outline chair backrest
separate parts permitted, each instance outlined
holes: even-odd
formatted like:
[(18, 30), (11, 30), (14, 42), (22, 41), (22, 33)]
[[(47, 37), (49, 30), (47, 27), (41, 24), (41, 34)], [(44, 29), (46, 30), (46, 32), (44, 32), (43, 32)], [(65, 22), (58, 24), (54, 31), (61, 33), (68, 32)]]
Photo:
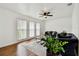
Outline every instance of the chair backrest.
[(56, 31), (46, 31), (45, 33), (45, 37), (47, 35), (52, 37), (56, 37), (57, 33)]

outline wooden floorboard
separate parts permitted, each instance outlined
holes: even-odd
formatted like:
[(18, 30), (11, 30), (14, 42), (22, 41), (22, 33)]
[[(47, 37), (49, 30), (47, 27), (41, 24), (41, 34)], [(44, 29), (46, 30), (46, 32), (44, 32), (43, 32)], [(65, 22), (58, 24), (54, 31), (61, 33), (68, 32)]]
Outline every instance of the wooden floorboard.
[(6, 47), (0, 48), (0, 56), (15, 56), (16, 55), (17, 45), (18, 44), (14, 44)]
[[(25, 42), (24, 41), (11, 45), (1, 48), (0, 49), (0, 56), (16, 56), (17, 49), (17, 45), (23, 42)], [(29, 41), (25, 41), (26, 42), (30, 42), (32, 40), (27, 40)]]

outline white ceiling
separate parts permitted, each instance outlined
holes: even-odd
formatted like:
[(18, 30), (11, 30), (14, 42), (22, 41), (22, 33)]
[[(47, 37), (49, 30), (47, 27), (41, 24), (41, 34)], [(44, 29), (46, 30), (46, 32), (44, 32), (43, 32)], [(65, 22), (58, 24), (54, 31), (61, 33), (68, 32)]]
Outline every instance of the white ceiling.
[(50, 10), (51, 10), (51, 11), (54, 16), (52, 17), (48, 17), (48, 19), (52, 19), (62, 17), (71, 16), (72, 15), (72, 11), (73, 5), (69, 6), (67, 6), (67, 3), (0, 3), (0, 7), (8, 8), (9, 9), (23, 14), (26, 15), (32, 16), (32, 17), (40, 19), (39, 14), (39, 13), (42, 9), (46, 8)]

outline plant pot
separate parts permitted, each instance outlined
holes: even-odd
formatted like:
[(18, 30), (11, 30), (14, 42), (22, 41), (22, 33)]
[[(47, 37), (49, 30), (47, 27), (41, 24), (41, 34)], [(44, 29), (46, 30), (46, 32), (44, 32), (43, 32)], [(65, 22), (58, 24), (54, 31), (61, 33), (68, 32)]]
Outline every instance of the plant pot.
[(58, 53), (54, 53), (48, 49), (47, 48), (47, 53), (46, 51), (47, 56), (58, 56), (60, 54)]

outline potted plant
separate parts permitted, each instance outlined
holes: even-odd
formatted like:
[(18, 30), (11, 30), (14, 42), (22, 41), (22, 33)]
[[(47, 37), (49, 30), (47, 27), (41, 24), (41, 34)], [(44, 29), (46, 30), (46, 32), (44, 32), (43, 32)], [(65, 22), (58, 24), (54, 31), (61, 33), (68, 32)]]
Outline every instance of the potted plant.
[(65, 52), (64, 48), (62, 47), (69, 42), (65, 41), (63, 42), (61, 41), (60, 41), (54, 37), (49, 36), (45, 36), (47, 37), (41, 39), (41, 41), (43, 41), (41, 44), (45, 47), (47, 48), (47, 56), (54, 56), (58, 55), (62, 52)]

